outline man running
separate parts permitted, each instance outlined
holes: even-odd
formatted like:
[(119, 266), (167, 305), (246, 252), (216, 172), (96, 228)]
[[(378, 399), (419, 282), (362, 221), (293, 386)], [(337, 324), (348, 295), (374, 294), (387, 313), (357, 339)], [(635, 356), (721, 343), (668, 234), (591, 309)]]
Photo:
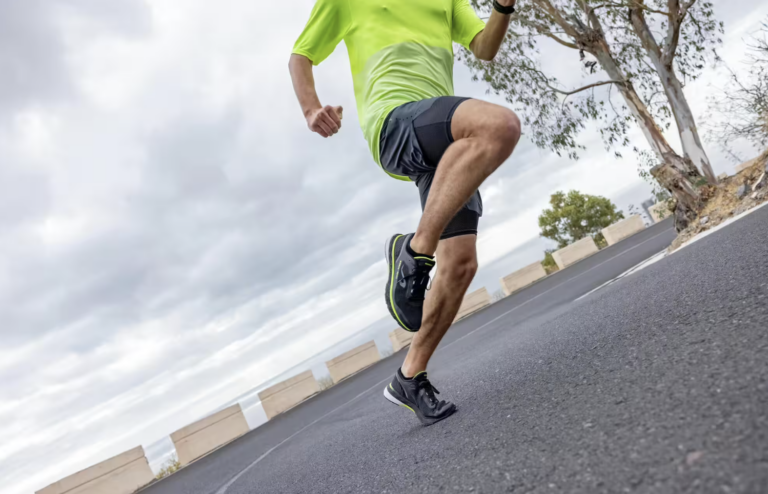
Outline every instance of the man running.
[[(477, 268), (476, 245), (478, 223), (483, 209), (478, 187), (510, 156), (520, 137), (520, 121), (510, 109), (478, 100), (453, 96), (453, 41), (469, 48), (478, 59), (493, 60), (506, 34), (515, 0), (496, 0), (487, 24), (483, 23), (466, 0), (317, 0), (308, 23), (295, 45), (289, 66), (294, 88), (310, 130), (326, 138), (334, 135), (341, 129), (342, 107), (322, 106), (315, 90), (312, 67), (326, 59), (343, 39), (349, 52), (359, 119), (374, 160), (393, 178), (415, 182), (420, 194), (423, 214), (415, 233), (394, 235), (387, 243), (385, 253), (389, 269), (385, 295), (388, 310), (403, 329), (416, 333), (406, 359), (383, 394), (389, 401), (412, 410), (426, 426), (441, 420), (456, 412), (455, 404), (437, 399), (426, 372), (430, 358), (453, 321)], [(425, 304), (425, 294), (436, 257), (439, 261), (436, 276)]]

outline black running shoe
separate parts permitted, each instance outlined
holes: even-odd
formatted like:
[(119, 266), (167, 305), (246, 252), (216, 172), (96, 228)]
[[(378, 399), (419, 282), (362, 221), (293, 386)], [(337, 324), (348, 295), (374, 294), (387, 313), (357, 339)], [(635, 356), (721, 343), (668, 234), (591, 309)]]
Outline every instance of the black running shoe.
[(385, 254), (389, 269), (389, 273), (386, 287), (385, 296), (387, 307), (391, 315), (404, 330), (411, 332), (417, 332), (421, 326), (425, 293), (430, 279), (429, 274), (435, 263), (434, 257), (423, 255), (412, 256), (406, 248), (414, 234), (402, 235), (397, 233), (387, 242)]
[(384, 395), (387, 400), (397, 405), (407, 408), (416, 414), (423, 425), (428, 426), (446, 418), (456, 412), (457, 408), (453, 403), (437, 399), (435, 395), (440, 393), (428, 380), (426, 371), (419, 373), (412, 379), (406, 379), (399, 369), (393, 380), (384, 390)]

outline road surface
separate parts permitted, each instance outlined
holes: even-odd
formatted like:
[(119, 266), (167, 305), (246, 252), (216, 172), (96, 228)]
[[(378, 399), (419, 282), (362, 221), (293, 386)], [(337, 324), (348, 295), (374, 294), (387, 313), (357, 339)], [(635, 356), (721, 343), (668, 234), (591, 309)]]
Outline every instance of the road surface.
[(148, 494), (363, 493), (441, 492), (584, 493), (768, 492), (768, 208), (764, 208), (693, 245), (579, 300), (586, 294), (663, 249), (675, 237), (668, 220), (455, 324), (431, 363), (430, 378), (446, 398), (458, 403), (459, 413), (429, 428), (421, 427), (411, 412), (386, 402), (380, 392), (400, 364), (405, 353), (390, 357), (144, 491)]

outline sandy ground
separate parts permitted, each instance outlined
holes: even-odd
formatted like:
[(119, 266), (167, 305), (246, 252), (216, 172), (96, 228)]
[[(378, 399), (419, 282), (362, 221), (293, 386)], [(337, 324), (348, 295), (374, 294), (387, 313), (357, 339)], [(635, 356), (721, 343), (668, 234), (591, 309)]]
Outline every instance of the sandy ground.
[[(714, 227), (734, 216), (753, 208), (764, 202), (768, 201), (768, 185), (765, 178), (761, 179), (764, 175), (768, 166), (768, 149), (763, 154), (750, 161), (747, 167), (735, 175), (722, 180), (718, 186), (710, 189), (711, 196), (699, 217), (686, 229), (681, 232), (669, 248), (670, 252), (697, 235)], [(740, 200), (737, 193), (742, 184), (746, 186), (746, 193)], [(759, 180), (764, 185), (759, 188), (754, 188)]]

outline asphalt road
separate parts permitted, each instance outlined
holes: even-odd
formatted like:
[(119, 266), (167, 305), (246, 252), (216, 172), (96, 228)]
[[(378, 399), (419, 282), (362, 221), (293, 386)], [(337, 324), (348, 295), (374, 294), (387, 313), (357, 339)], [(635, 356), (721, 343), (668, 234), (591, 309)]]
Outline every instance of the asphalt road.
[(663, 249), (675, 237), (668, 221), (653, 227), (454, 325), (431, 363), (430, 377), (446, 398), (458, 403), (459, 413), (431, 427), (421, 427), (411, 412), (385, 402), (380, 391), (405, 356), (402, 352), (370, 368), (146, 490), (150, 494), (184, 494), (430, 492), (597, 493), (768, 492), (768, 207), (763, 209), (669, 257), (575, 302), (583, 295)]

